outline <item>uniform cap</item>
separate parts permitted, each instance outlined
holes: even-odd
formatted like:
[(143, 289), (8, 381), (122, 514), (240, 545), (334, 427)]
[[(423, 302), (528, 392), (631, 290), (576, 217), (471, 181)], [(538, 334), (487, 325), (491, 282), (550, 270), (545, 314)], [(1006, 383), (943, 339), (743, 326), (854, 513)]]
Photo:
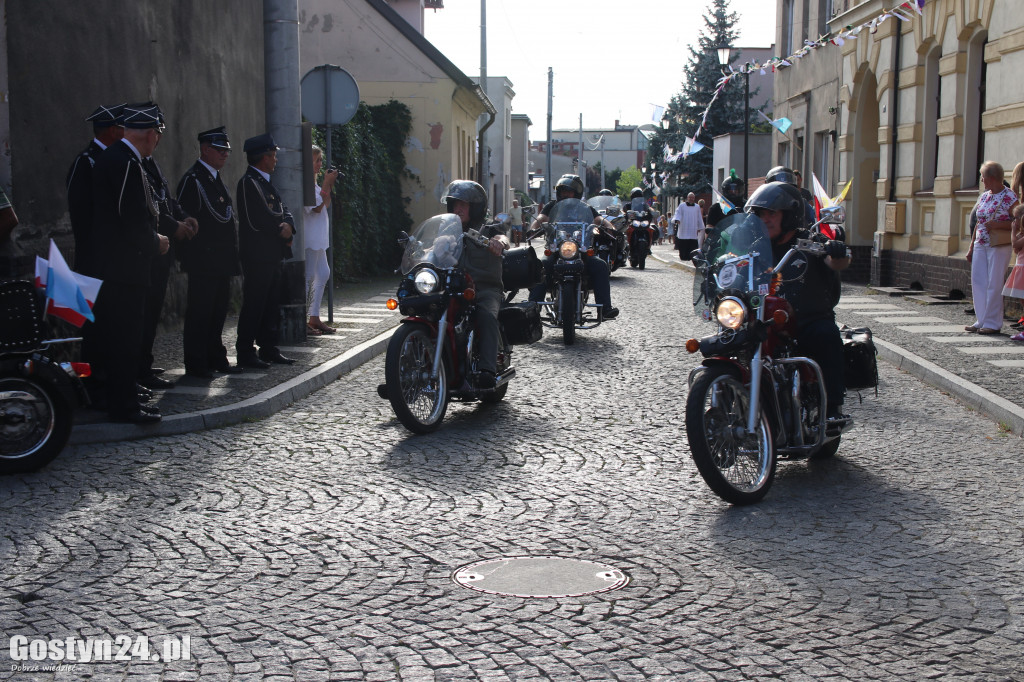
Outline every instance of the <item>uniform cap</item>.
[(158, 105), (152, 102), (146, 102), (144, 103), (128, 104), (124, 105), (123, 115), (124, 127), (132, 129), (143, 129), (156, 128), (162, 133), (165, 127), (163, 115)]
[(279, 149), (270, 133), (265, 133), (260, 135), (246, 139), (243, 146), (243, 151), (248, 154), (255, 154)]
[(224, 125), (216, 128), (202, 132), (198, 134), (198, 141), (201, 143), (208, 143), (213, 147), (218, 149), (231, 150), (231, 147)]
[(124, 104), (106, 106), (104, 105), (99, 106), (94, 112), (84, 120), (88, 122), (92, 122), (95, 127), (104, 127), (119, 126), (123, 125), (123, 116)]

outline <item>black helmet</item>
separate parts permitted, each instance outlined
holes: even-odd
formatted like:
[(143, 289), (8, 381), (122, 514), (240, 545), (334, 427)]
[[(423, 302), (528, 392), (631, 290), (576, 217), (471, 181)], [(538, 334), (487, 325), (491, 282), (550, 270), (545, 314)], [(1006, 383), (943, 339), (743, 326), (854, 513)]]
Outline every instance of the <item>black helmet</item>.
[(454, 180), (449, 184), (441, 201), (445, 204), (448, 212), (452, 212), (452, 200), (459, 200), (466, 201), (470, 207), (468, 228), (476, 228), (483, 224), (487, 208), (487, 193), (481, 185), (473, 181), (467, 180)]
[(606, 189), (602, 189), (599, 193), (599, 196), (613, 196), (613, 194), (610, 189), (604, 188)]
[(796, 187), (783, 182), (775, 181), (761, 186), (754, 192), (744, 206), (744, 211), (750, 213), (756, 208), (761, 208), (781, 211), (783, 213), (782, 228), (783, 234), (803, 226), (804, 210), (805, 203)]
[(776, 182), (783, 182), (795, 186), (797, 186), (796, 176), (793, 170), (784, 166), (777, 166), (768, 171), (765, 177), (765, 183)]
[(643, 197), (644, 193), (640, 187), (634, 187), (631, 191), (630, 195), (630, 199), (634, 199), (639, 197)]
[(558, 188), (565, 187), (574, 193), (577, 199), (582, 199), (585, 190), (583, 182), (578, 175), (568, 174), (564, 174), (558, 181), (555, 186), (556, 195), (557, 197)]
[(744, 184), (741, 178), (730, 176), (724, 180), (721, 186), (721, 192), (735, 204), (742, 199), (744, 192)]

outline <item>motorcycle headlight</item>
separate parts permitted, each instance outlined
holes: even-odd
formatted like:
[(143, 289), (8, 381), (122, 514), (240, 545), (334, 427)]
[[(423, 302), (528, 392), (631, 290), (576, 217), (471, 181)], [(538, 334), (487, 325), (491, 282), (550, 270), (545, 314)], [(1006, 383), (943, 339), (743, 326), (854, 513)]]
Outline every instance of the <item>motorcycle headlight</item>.
[(716, 309), (716, 317), (719, 324), (726, 328), (734, 330), (740, 328), (744, 321), (746, 316), (746, 309), (742, 302), (735, 298), (727, 297), (720, 302)]
[(633, 221), (632, 222), (632, 227), (634, 227), (635, 228), (640, 226), (640, 222), (635, 220)]
[(641, 223), (641, 227), (648, 227), (650, 223), (648, 222), (650, 221), (644, 221)]
[(429, 294), (437, 288), (439, 281), (437, 274), (433, 270), (427, 269), (422, 269), (414, 276), (414, 284), (418, 292), (422, 294)]
[(568, 260), (576, 257), (578, 252), (579, 247), (575, 242), (569, 241), (564, 241), (559, 248), (559, 252), (561, 257)]

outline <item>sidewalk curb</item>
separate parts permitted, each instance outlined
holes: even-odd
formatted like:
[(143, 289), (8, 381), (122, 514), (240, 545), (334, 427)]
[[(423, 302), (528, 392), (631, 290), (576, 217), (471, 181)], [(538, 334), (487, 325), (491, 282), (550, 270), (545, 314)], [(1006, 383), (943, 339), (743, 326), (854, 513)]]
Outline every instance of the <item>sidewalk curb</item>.
[(964, 379), (909, 351), (874, 336), (873, 340), (876, 346), (878, 356), (902, 370), (909, 372), (923, 381), (952, 395), (971, 408), (1006, 426), (1016, 435), (1024, 435), (1024, 409), (997, 395)]
[(188, 433), (231, 425), (252, 419), (261, 419), (269, 416), (316, 391), (384, 352), (396, 326), (296, 377), (252, 397), (233, 404), (190, 413), (171, 415), (150, 426), (127, 424), (105, 423), (78, 425), (72, 431), (69, 444), (85, 444), (118, 441)]
[[(964, 404), (1005, 426), (1016, 435), (1024, 437), (1024, 409), (1009, 401), (950, 372), (927, 360), (905, 349), (883, 340), (876, 335), (873, 338), (878, 356), (896, 367), (913, 375), (928, 384), (948, 393)], [(696, 269), (688, 263), (667, 261), (659, 256), (654, 257), (672, 267), (693, 273)]]

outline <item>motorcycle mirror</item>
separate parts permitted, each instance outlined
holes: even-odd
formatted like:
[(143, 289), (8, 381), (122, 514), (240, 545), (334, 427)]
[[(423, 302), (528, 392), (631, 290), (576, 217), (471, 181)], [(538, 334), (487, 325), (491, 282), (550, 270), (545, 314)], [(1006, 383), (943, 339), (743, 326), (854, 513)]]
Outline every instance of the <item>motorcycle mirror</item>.
[(820, 209), (820, 218), (819, 223), (834, 224), (843, 224), (845, 221), (845, 208), (842, 206), (835, 206), (831, 207), (824, 207)]

